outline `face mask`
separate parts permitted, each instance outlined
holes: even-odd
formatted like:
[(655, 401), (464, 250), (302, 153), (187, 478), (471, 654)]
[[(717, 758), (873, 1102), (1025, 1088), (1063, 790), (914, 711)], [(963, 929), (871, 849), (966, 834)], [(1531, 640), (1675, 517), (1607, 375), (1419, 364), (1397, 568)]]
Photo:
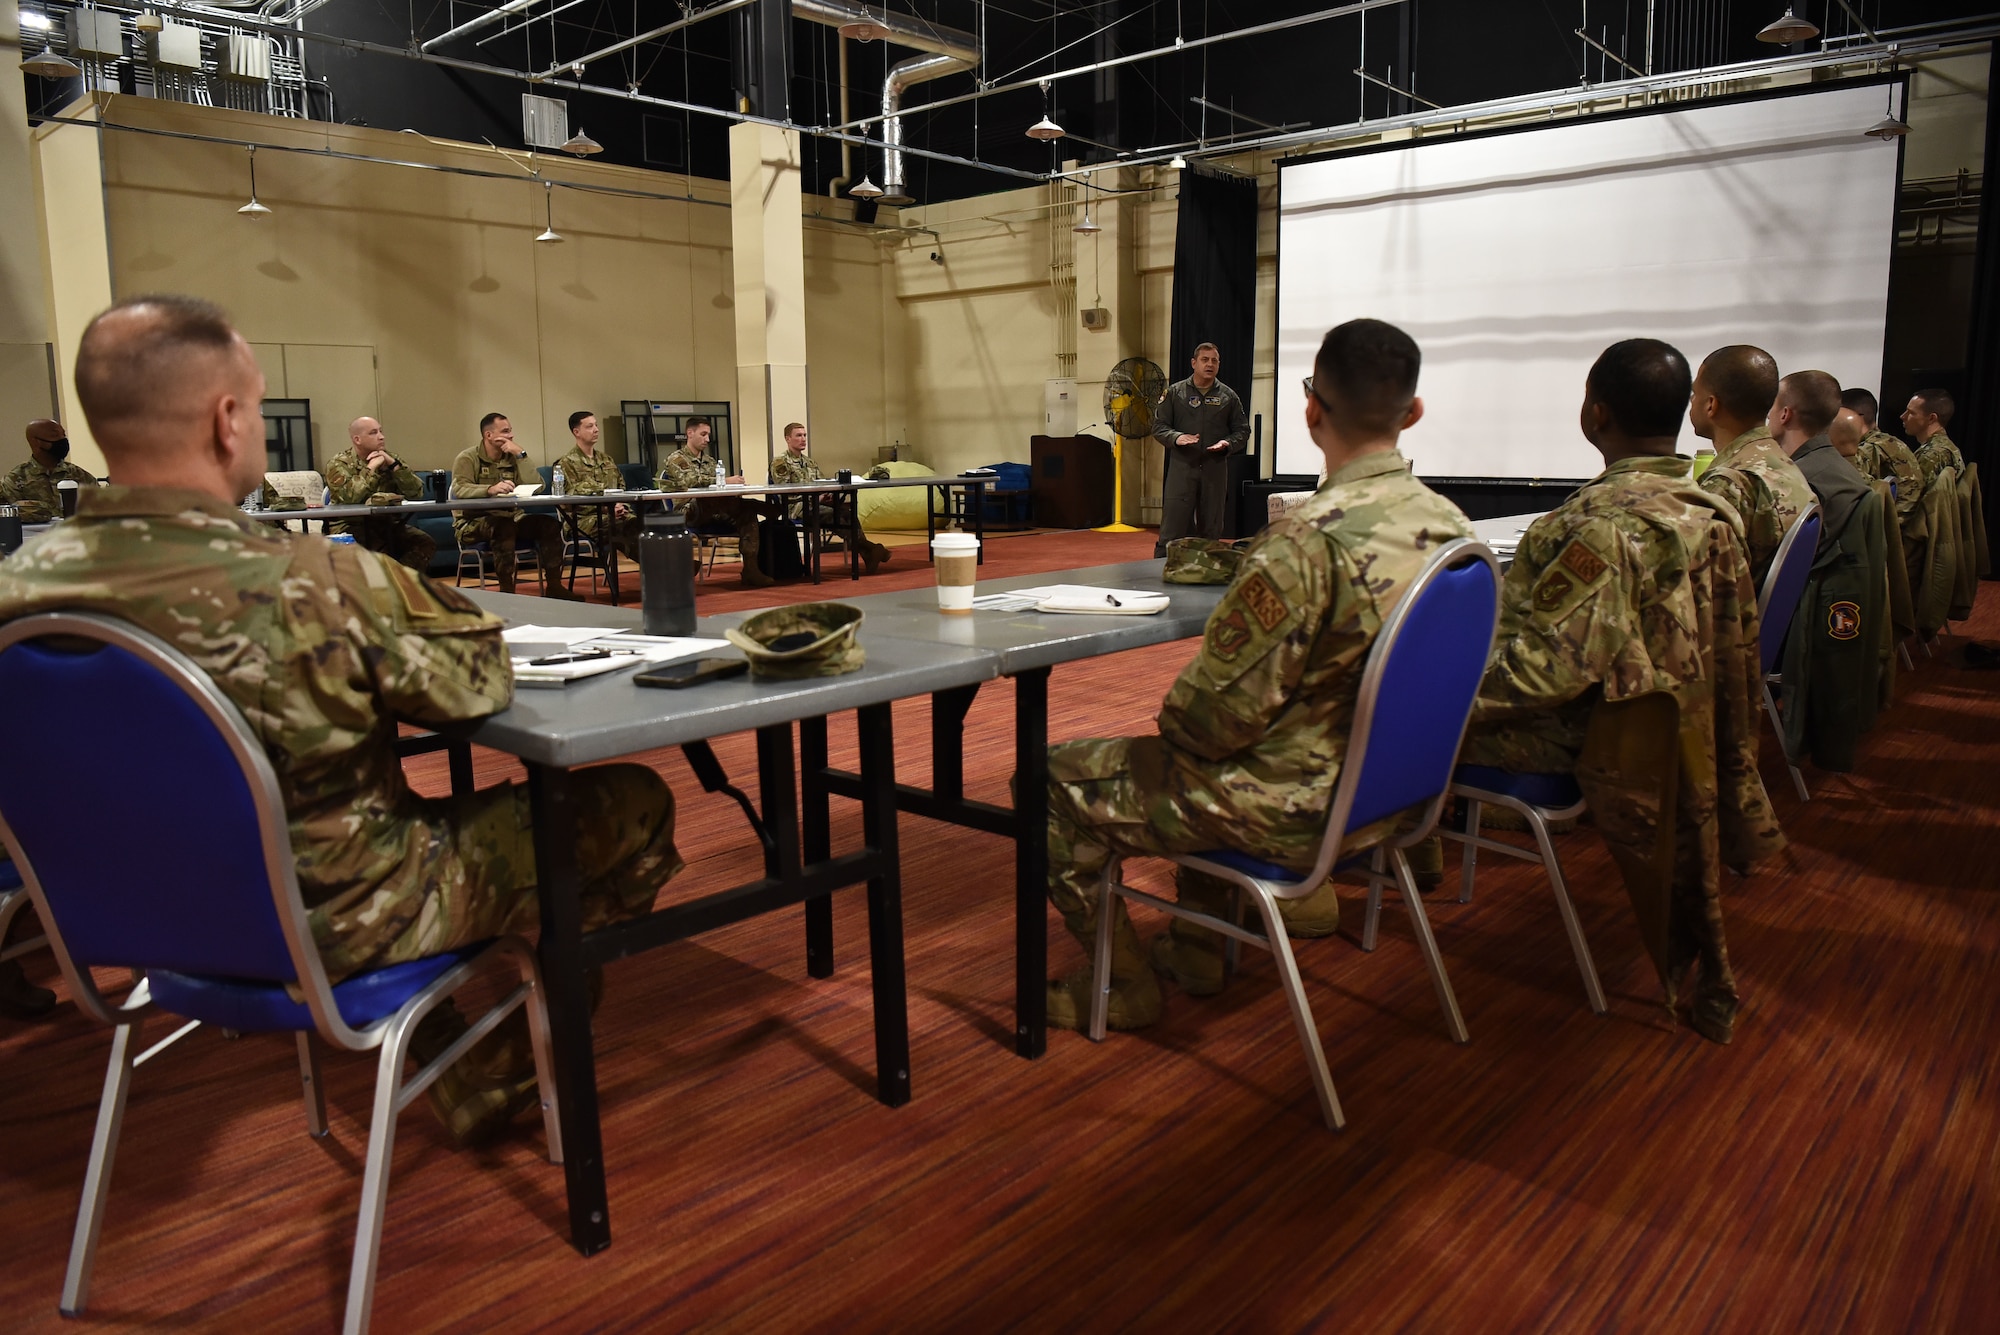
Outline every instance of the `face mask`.
[(70, 442), (65, 438), (44, 443), (44, 450), (53, 462), (60, 463), (66, 459), (70, 451)]

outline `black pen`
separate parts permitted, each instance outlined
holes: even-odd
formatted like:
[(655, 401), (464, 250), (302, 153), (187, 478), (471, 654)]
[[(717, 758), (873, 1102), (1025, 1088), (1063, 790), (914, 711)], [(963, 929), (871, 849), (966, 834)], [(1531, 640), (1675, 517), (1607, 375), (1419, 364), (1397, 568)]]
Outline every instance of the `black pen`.
[(605, 650), (595, 650), (581, 653), (567, 653), (529, 660), (529, 666), (549, 666), (598, 660), (610, 658), (612, 654)]

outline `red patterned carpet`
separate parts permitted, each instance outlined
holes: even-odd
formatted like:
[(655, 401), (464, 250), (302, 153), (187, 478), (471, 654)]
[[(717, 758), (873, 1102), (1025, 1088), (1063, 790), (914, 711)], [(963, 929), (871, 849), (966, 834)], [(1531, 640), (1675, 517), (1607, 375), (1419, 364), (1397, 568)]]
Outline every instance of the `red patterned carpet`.
[[(839, 973), (824, 983), (804, 976), (799, 914), (781, 914), (612, 966), (598, 1026), (614, 1246), (586, 1262), (562, 1242), (561, 1173), (540, 1160), (538, 1127), (481, 1154), (451, 1153), (421, 1107), (402, 1120), (375, 1320), (378, 1331), (679, 1331), (1981, 1331), (2000, 1325), (2000, 1109), (1987, 1019), (2000, 992), (1999, 674), (1955, 667), (1953, 652), (1908, 673), (1852, 776), (1809, 773), (1815, 800), (1798, 804), (1768, 746), (1766, 775), (1793, 846), (1781, 861), (1728, 890), (1730, 944), (1747, 1003), (1734, 1045), (1719, 1049), (1668, 1023), (1605, 854), (1588, 828), (1559, 841), (1613, 1008), (1590, 1015), (1544, 882), (1528, 863), (1483, 868), (1475, 904), (1436, 895), (1432, 915), (1474, 1041), (1451, 1045), (1400, 911), (1390, 908), (1374, 955), (1344, 937), (1304, 944), (1299, 954), (1350, 1123), (1340, 1136), (1324, 1131), (1268, 961), (1254, 960), (1226, 995), (1202, 1002), (1172, 994), (1161, 1026), (1096, 1045), (1061, 1033), (1032, 1065), (1011, 1055), (1011, 851), (998, 840), (906, 817), (903, 828), (915, 1098), (897, 1111), (875, 1103), (862, 901), (838, 899)], [(297, 1331), (336, 1327), (353, 1228), (372, 1062), (330, 1060), (331, 1138), (306, 1138), (289, 1040), (199, 1032), (138, 1074), (87, 1319), (65, 1325), (54, 1310), (108, 1039), (66, 1007), (52, 1023), (0, 1028), (0, 1305), (7, 1330)], [(1059, 738), (1143, 729), (1191, 643), (1056, 670), (1051, 731)], [(740, 813), (699, 791), (676, 752), (651, 756), (680, 794), (685, 872), (668, 897), (755, 874)], [(1143, 554), (1142, 540), (1082, 534), (996, 539), (987, 573), (1056, 569)], [(1003, 799), (1011, 744), (1009, 687), (997, 684), (973, 708), (968, 776), (973, 795)], [(897, 708), (907, 778), (923, 780), (927, 703)], [(1989, 590), (1963, 633), (2000, 640), (2000, 604)], [(718, 580), (705, 610), (796, 598), (737, 593)], [(930, 577), (902, 555), (863, 591)], [(737, 776), (753, 775), (747, 737), (717, 748)], [(858, 840), (858, 809), (838, 803), (836, 849)], [(443, 788), (442, 765), (431, 757), (411, 769), (428, 791)], [(482, 782), (504, 778), (511, 762), (482, 755)], [(835, 723), (835, 753), (854, 750), (850, 719)], [(1077, 956), (1057, 932), (1058, 967)]]

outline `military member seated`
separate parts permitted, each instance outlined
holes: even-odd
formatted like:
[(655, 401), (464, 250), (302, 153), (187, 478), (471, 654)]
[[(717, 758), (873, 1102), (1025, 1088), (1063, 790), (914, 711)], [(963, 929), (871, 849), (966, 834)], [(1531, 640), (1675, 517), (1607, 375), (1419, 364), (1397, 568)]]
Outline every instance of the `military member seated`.
[(1929, 489), (1946, 469), (1963, 471), (1964, 463), (1961, 453), (1946, 431), (1955, 411), (1955, 400), (1949, 392), (1940, 387), (1920, 391), (1910, 399), (1902, 415), (1905, 432), (1918, 443), (1913, 453), (1919, 465), (1925, 490)]
[(1856, 472), (1864, 477), (1868, 476), (1863, 470), (1860, 445), (1868, 430), (1859, 414), (1848, 408), (1842, 406), (1827, 431), (1828, 439), (1839, 454)]
[[(1572, 773), (1597, 704), (1670, 689), (1679, 703), (1683, 736), (1713, 747), (1707, 767), (1682, 767), (1669, 945), (1672, 970), (1699, 967), (1691, 1024), (1711, 1040), (1727, 1042), (1738, 1001), (1723, 936), (1715, 848), (1733, 865), (1744, 865), (1783, 846), (1757, 770), (1755, 595), (1740, 538), (1740, 521), (1728, 501), (1693, 483), (1691, 461), (1674, 453), (1691, 379), (1683, 356), (1664, 342), (1638, 338), (1609, 347), (1588, 373), (1581, 416), (1583, 434), (1604, 458), (1606, 469), (1525, 532), (1504, 584), (1496, 642), (1460, 759), (1519, 773)], [(1609, 843), (1611, 822), (1598, 821)]]
[[(524, 540), (536, 549), (544, 597), (577, 600), (561, 583), (563, 543), (560, 521), (551, 513), (516, 510), (483, 509), (453, 512), (453, 530), (461, 545), (487, 542), (500, 591), (514, 593), (517, 576), (517, 543)], [(523, 451), (514, 438), (509, 418), (494, 411), (480, 420), (480, 442), (461, 451), (454, 461), (451, 496), (464, 499), (512, 495), (520, 483)]]
[[(554, 463), (554, 468), (563, 474), (563, 492), (572, 495), (600, 495), (625, 489), (625, 481), (618, 465), (599, 450), (601, 426), (593, 413), (582, 409), (569, 415), (568, 423), (574, 447)], [(629, 559), (636, 561), (640, 521), (632, 507), (621, 502), (609, 507), (599, 506), (568, 507), (577, 530), (601, 552), (613, 545)]]
[[(785, 426), (783, 436), (786, 448), (771, 464), (770, 481), (775, 485), (795, 485), (825, 480), (827, 476), (808, 452), (808, 432), (805, 424), (794, 422)], [(872, 575), (891, 555), (889, 548), (871, 540), (862, 531), (860, 539), (860, 554), (867, 573)], [(794, 501), (790, 507), (790, 516), (795, 519), (801, 518), (805, 501)], [(857, 516), (856, 531), (860, 531)]]
[[(97, 317), (82, 334), (75, 365), (78, 395), (115, 485), (84, 494), (75, 524), (28, 543), (0, 569), (0, 620), (63, 608), (104, 613), (130, 622), (179, 647), (237, 706), (274, 761), (287, 816), (299, 888), (331, 980), (536, 926), (535, 858), (525, 785), (504, 783), (453, 797), (420, 798), (409, 790), (394, 745), (400, 720), (430, 727), (480, 718), (507, 707), (513, 683), (500, 623), (459, 593), (361, 547), (268, 531), (236, 509), (264, 469), (263, 377), (248, 346), (213, 305), (170, 295), (124, 302)], [(671, 793), (653, 769), (620, 764), (577, 771), (578, 850), (585, 929), (649, 911), (659, 886), (679, 870)], [(430, 1099), (454, 1136), (466, 1142), (492, 1134), (537, 1101), (522, 1011), (434, 1084)], [(412, 1051), (428, 1062), (465, 1030), (456, 1010), (441, 1008), (419, 1028)]]
[(1864, 427), (1864, 433), (1856, 453), (1857, 465), (1865, 475), (1875, 480), (1886, 480), (1892, 483), (1899, 520), (1905, 523), (1921, 500), (1923, 488), (1922, 470), (1909, 446), (1899, 438), (1878, 428), (1878, 400), (1869, 390), (1850, 387), (1842, 392), (1841, 404), (1859, 417)]
[(1766, 422), (1776, 443), (1789, 455), (1810, 483), (1822, 513), (1819, 547), (1823, 552), (1839, 541), (1860, 502), (1871, 493), (1866, 480), (1840, 454), (1830, 433), (1840, 409), (1838, 381), (1827, 372), (1811, 370), (1791, 373), (1783, 378)]
[[(690, 523), (708, 533), (732, 533), (738, 538), (741, 582), (748, 587), (765, 587), (775, 582), (759, 568), (760, 520), (783, 515), (782, 507), (739, 495), (704, 500), (690, 506)], [(713, 426), (707, 417), (692, 417), (686, 423), (684, 444), (666, 457), (657, 481), (664, 491), (690, 491), (710, 488), (718, 483), (719, 461), (708, 452)], [(728, 485), (744, 485), (745, 479), (741, 475), (721, 478)]]
[[(1417, 482), (1397, 448), (1400, 434), (1420, 419), (1418, 347), (1402, 330), (1375, 320), (1355, 320), (1327, 333), (1305, 386), (1305, 428), (1323, 453), (1327, 478), (1310, 500), (1259, 535), (1209, 622), (1199, 651), (1169, 692), (1158, 716), (1158, 735), (1065, 743), (1050, 749), (1049, 896), (1087, 954), (1093, 949), (1103, 873), (1108, 860), (1236, 847), (1302, 872), (1312, 866), (1322, 842), (1365, 659), (1385, 619), (1441, 542), (1471, 534), (1459, 509)], [(1108, 1023), (1129, 1030), (1156, 1021), (1163, 1005), (1155, 969), (1193, 995), (1212, 995), (1223, 988), (1222, 944), (1216, 934), (1179, 920), (1146, 952), (1117, 901)], [(1091, 972), (1088, 964), (1048, 988), (1048, 1023), (1072, 1029), (1087, 1023)], [(1324, 935), (1336, 929), (1339, 905), (1331, 885), (1284, 909), (1291, 935)], [(1214, 912), (1226, 909), (1228, 886), (1184, 867), (1177, 874), (1181, 901)], [(1391, 820), (1349, 841), (1360, 849), (1389, 835)]]
[(70, 443), (61, 424), (50, 419), (37, 419), (28, 423), (26, 433), (31, 458), (16, 467), (0, 483), (0, 503), (15, 504), (24, 523), (44, 523), (60, 516), (61, 508), (57, 484), (65, 481), (76, 482), (80, 500), (83, 488), (96, 488), (97, 481), (88, 471), (69, 461)]
[(1812, 490), (1799, 470), (1771, 438), (1766, 419), (1777, 393), (1779, 377), (1775, 361), (1765, 350), (1747, 345), (1732, 345), (1709, 354), (1695, 377), (1687, 410), (1695, 433), (1716, 443), (1715, 460), (1701, 476), (1699, 486), (1726, 499), (1742, 521), (1754, 578), (1760, 585), (1786, 531), (1812, 498)]
[[(424, 492), (422, 479), (388, 451), (385, 433), (378, 420), (363, 415), (350, 424), (350, 447), (328, 462), (325, 477), (330, 500), (333, 505), (398, 504), (403, 500), (421, 500)], [(433, 538), (400, 516), (382, 516), (353, 521), (330, 521), (325, 528), (330, 534), (352, 533), (360, 545), (389, 556), (418, 572), (427, 571), (437, 545)]]

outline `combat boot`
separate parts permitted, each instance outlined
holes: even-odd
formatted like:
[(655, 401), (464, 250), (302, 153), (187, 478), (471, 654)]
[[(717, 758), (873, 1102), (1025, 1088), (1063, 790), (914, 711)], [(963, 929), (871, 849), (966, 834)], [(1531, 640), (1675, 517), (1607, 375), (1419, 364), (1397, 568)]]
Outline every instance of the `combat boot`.
[[(1225, 938), (1209, 928), (1174, 917), (1165, 932), (1155, 938), (1148, 954), (1153, 970), (1175, 982), (1185, 994), (1199, 998), (1219, 994), (1225, 986)], [(1183, 869), (1178, 876), (1178, 900), (1183, 906), (1217, 917), (1228, 917), (1232, 887), (1222, 881)]]
[(1733, 986), (1713, 984), (1706, 976), (1706, 969), (1698, 970), (1694, 992), (1688, 1015), (1688, 1025), (1709, 1042), (1727, 1046), (1732, 1040), (1734, 1022), (1738, 1012), (1739, 1002)]
[(776, 581), (762, 571), (758, 563), (760, 544), (755, 526), (739, 531), (739, 548), (740, 580), (745, 588), (760, 588), (772, 586)]
[(865, 573), (871, 575), (875, 574), (881, 565), (888, 561), (891, 556), (890, 550), (880, 543), (870, 541), (863, 544), (860, 551)]
[[(524, 1009), (517, 1009), (436, 1078), (426, 1090), (427, 1101), (457, 1148), (475, 1148), (493, 1142), (519, 1115), (538, 1103), (538, 1090)], [(410, 1057), (424, 1067), (455, 1043), (469, 1028), (453, 999), (447, 998), (421, 1019), (409, 1041)]]
[(1405, 851), (1414, 881), (1420, 892), (1427, 892), (1441, 886), (1443, 879), (1442, 838), (1435, 833)]
[[(1163, 1010), (1163, 998), (1139, 938), (1120, 901), (1113, 907), (1117, 915), (1113, 938), (1107, 1028), (1122, 1031), (1141, 1029), (1157, 1022)], [(1048, 982), (1046, 997), (1046, 1022), (1049, 1027), (1084, 1032), (1089, 1027), (1093, 967), (1087, 963), (1064, 978)], [(1087, 955), (1095, 956), (1095, 930), (1094, 914), (1071, 920), (1065, 917), (1071, 933), (1084, 947)]]
[(56, 993), (28, 982), (19, 960), (0, 961), (0, 1016), (23, 1021), (39, 1019), (48, 1015), (55, 1009)]
[(1277, 899), (1277, 905), (1288, 936), (1294, 939), (1315, 939), (1332, 935), (1338, 930), (1340, 918), (1339, 899), (1334, 885), (1330, 880), (1323, 883), (1311, 894), (1299, 899)]
[(557, 580), (545, 580), (543, 585), (542, 596), (546, 598), (568, 601), (583, 602), (588, 600), (566, 588), (558, 578)]

